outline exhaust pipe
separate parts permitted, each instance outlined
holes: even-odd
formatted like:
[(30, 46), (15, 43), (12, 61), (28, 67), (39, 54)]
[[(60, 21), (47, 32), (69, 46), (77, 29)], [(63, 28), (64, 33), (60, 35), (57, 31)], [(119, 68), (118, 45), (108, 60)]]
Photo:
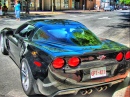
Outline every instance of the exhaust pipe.
[(108, 87), (107, 86), (103, 86), (103, 91), (107, 90)]
[(91, 94), (93, 91), (92, 89), (84, 89), (86, 90), (82, 90), (80, 91), (81, 95)]
[(87, 93), (87, 91), (86, 90), (82, 90), (80, 91), (81, 95), (86, 95)]
[(89, 92), (86, 94), (91, 94), (93, 91), (93, 89), (88, 89), (87, 91)]
[(103, 87), (96, 87), (95, 89), (99, 92), (101, 92), (103, 89)]

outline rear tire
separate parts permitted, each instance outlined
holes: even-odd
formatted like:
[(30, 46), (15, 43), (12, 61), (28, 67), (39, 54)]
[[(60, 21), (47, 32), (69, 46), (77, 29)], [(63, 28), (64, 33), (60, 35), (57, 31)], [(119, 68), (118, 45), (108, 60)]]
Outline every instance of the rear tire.
[(33, 86), (35, 81), (34, 80), (30, 67), (27, 60), (24, 58), (23, 58), (21, 62), (20, 74), (21, 76), (21, 83), (24, 91), (26, 95), (31, 96), (31, 95), (35, 95), (34, 89)]
[(8, 52), (6, 48), (6, 41), (3, 35), (1, 34), (0, 38), (1, 36), (1, 51), (4, 55), (8, 55)]

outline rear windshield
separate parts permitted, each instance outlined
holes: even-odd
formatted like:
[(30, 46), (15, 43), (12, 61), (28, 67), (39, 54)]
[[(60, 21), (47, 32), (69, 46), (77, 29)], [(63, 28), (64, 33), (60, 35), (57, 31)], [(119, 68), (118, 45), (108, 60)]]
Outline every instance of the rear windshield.
[(51, 24), (47, 26), (43, 26), (38, 29), (35, 34), (33, 38), (34, 41), (41, 41), (48, 40), (50, 42), (61, 43), (69, 45), (87, 46), (99, 45), (101, 43), (99, 39), (89, 30), (83, 25), (78, 23), (79, 24), (73, 24), (69, 25), (71, 24), (61, 25), (62, 24), (58, 25), (51, 25)]

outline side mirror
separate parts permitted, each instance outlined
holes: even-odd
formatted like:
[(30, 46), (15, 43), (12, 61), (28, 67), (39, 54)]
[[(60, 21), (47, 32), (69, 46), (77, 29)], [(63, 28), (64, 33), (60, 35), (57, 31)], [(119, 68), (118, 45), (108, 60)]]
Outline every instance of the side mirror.
[(6, 35), (13, 35), (14, 33), (14, 29), (9, 28), (5, 28), (4, 30), (6, 33)]
[(6, 34), (9, 35), (14, 35), (14, 32), (12, 31), (7, 31)]

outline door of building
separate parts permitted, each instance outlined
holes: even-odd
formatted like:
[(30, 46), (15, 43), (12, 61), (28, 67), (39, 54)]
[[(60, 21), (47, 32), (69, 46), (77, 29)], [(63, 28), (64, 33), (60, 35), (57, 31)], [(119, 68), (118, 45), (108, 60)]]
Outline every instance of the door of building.
[(42, 11), (42, 3), (43, 5), (42, 1), (43, 0), (39, 0), (39, 10)]
[(69, 0), (64, 0), (64, 7), (65, 9), (69, 9)]
[(79, 9), (80, 8), (79, 3), (80, 5), (80, 0), (75, 0), (75, 9)]

